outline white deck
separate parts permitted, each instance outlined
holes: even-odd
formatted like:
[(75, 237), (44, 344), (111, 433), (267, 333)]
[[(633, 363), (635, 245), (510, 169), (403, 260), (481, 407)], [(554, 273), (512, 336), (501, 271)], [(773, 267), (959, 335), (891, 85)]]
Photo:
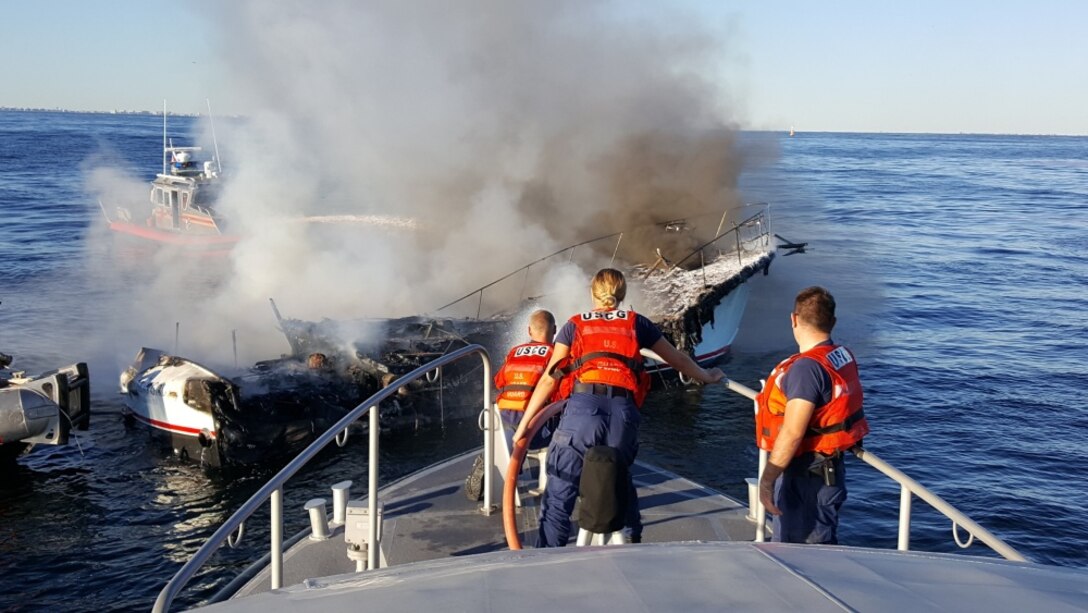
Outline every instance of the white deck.
[(614, 613), (618, 611), (711, 611), (734, 610), (809, 611), (1081, 611), (1088, 609), (1088, 575), (1085, 571), (976, 557), (825, 546), (735, 542), (701, 543), (680, 543), (494, 552), (319, 579), (272, 592), (207, 607), (208, 611), (429, 611), (510, 611), (547, 605), (550, 610)]
[[(1088, 611), (1088, 571), (981, 557), (843, 547), (752, 542), (755, 526), (740, 502), (673, 474), (639, 462), (635, 472), (645, 524), (644, 545), (508, 550), (503, 537), (500, 513), (485, 516), (462, 494), (462, 485), (476, 451), (407, 477), (382, 490), (385, 512), (383, 543), (384, 568), (356, 574), (347, 556), (341, 528), (327, 541), (313, 541), (302, 535), (284, 557), (284, 588), (269, 592), (267, 569), (260, 572), (230, 599), (202, 610), (242, 612), (291, 611), (508, 611), (526, 607), (589, 612), (765, 610), (798, 611)], [(536, 506), (526, 503), (518, 514), (523, 536), (535, 528)]]

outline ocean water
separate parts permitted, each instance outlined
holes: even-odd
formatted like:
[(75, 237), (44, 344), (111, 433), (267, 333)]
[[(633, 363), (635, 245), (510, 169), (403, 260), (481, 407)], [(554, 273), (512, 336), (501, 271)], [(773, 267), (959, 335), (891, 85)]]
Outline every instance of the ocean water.
[[(741, 184), (748, 200), (770, 202), (774, 231), (791, 240), (810, 243), (806, 253), (777, 258), (768, 276), (752, 279), (752, 297), (731, 357), (723, 367), (730, 377), (751, 387), (793, 349), (787, 318), (795, 292), (811, 284), (826, 285), (840, 303), (835, 338), (851, 346), (859, 358), (872, 430), (865, 446), (911, 475), (1036, 562), (1088, 567), (1088, 491), (1082, 447), (1088, 427), (1088, 411), (1079, 400), (1088, 377), (1088, 138), (1023, 136), (755, 133), (741, 136), (751, 164)], [(0, 610), (147, 610), (164, 583), (229, 514), (260, 486), (268, 471), (214, 476), (173, 459), (121, 419), (115, 381), (136, 348), (100, 325), (116, 315), (116, 295), (131, 295), (130, 308), (139, 310), (140, 255), (102, 246), (99, 205), (84, 189), (85, 171), (104, 162), (147, 181), (158, 168), (162, 125), (157, 117), (0, 112), (0, 351), (17, 356), (16, 366), (32, 372), (75, 361), (89, 361), (93, 385), (91, 429), (66, 448), (40, 448), (0, 478)], [(750, 404), (721, 387), (657, 392), (644, 410), (641, 457), (745, 499), (744, 478), (756, 475)], [(839, 537), (847, 544), (895, 547), (899, 487), (856, 460), (848, 460), (850, 492)], [(474, 425), (453, 423), (448, 428), (382, 442), (382, 470), (385, 477), (400, 475), (474, 445)], [(365, 475), (365, 445), (358, 441), (322, 456), (286, 494), (289, 534), (306, 523), (300, 505), (345, 474)], [(259, 515), (239, 549), (222, 551), (179, 602), (192, 605), (208, 597), (268, 541)], [(916, 500), (911, 545), (918, 549), (955, 552), (950, 523)], [(191, 119), (176, 119), (171, 132), (197, 129)], [(977, 543), (968, 552), (986, 554)]]

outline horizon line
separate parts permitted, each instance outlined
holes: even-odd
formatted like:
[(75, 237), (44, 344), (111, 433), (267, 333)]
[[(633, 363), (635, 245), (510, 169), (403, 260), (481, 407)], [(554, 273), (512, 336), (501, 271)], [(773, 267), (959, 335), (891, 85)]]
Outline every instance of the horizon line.
[[(1088, 137), (1088, 133), (1051, 133), (1029, 132), (974, 132), (966, 131), (948, 132), (897, 130), (865, 130), (819, 129), (799, 131), (793, 128), (774, 129), (766, 128), (741, 128), (737, 132), (762, 133), (775, 133), (788, 134), (793, 131), (793, 138), (802, 134), (865, 134), (910, 135), (973, 136), (1015, 136), (1056, 137)], [(91, 110), (63, 108), (0, 106), (0, 112), (49, 113), (110, 115), (136, 115), (163, 116), (163, 110), (136, 110), (124, 109), (102, 110)], [(166, 116), (199, 117), (202, 113), (166, 111)], [(221, 117), (240, 118), (244, 115), (226, 114)]]

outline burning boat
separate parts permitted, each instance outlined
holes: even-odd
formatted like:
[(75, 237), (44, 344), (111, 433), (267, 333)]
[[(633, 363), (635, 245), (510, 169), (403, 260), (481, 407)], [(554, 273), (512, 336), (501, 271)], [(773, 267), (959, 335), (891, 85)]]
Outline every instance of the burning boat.
[[(272, 310), (292, 352), (279, 359), (260, 362), (237, 377), (225, 377), (190, 360), (145, 348), (120, 378), (128, 416), (169, 437), (175, 453), (211, 466), (260, 463), (297, 452), (330, 424), (400, 376), (464, 346), (480, 343), (495, 355), (504, 355), (525, 311), (547, 305), (562, 315), (556, 270), (573, 265), (580, 271), (611, 265), (626, 268), (635, 309), (651, 317), (673, 344), (705, 366), (726, 357), (737, 332), (748, 296), (747, 280), (759, 273), (766, 274), (775, 255), (765, 205), (741, 209), (750, 215), (726, 227), (729, 215), (723, 215), (712, 234), (691, 221), (673, 221), (640, 230), (643, 239), (655, 232), (662, 242), (653, 251), (655, 262), (624, 265), (622, 232), (583, 242), (535, 261), (440, 308), (430, 315), (388, 319), (324, 320), (317, 322), (283, 318), (273, 301)], [(464, 399), (479, 395), (479, 367), (455, 366), (437, 368), (422, 381), (406, 386), (378, 409), (382, 432), (400, 432), (474, 416), (479, 408)], [(672, 370), (648, 357), (647, 367), (659, 382), (668, 381)]]
[(7, 464), (37, 445), (67, 445), (72, 428), (86, 430), (89, 426), (89, 378), (86, 363), (78, 363), (34, 376), (27, 376), (25, 372), (8, 370), (13, 357), (0, 353), (0, 464)]
[[(577, 286), (574, 300), (562, 296), (572, 289), (556, 280), (571, 278), (553, 274), (557, 268), (574, 266), (579, 279), (589, 279), (587, 273), (606, 266), (624, 269), (628, 283), (628, 306), (652, 319), (675, 347), (690, 354), (701, 366), (711, 365), (727, 356), (738, 331), (751, 288), (746, 282), (757, 274), (767, 275), (778, 247), (770, 228), (768, 205), (760, 203), (727, 210), (708, 224), (708, 216), (650, 224), (632, 231), (614, 233), (573, 245), (534, 261), (438, 309), (438, 313), (475, 311), (475, 318), (484, 317), (485, 305), (513, 304), (499, 309), (486, 318), (506, 320), (534, 306), (551, 306), (560, 319), (568, 314), (552, 305), (586, 305), (583, 285)], [(670, 366), (648, 357), (647, 368), (659, 383), (676, 376)], [(486, 345), (493, 355), (504, 355), (505, 348)], [(795, 252), (800, 244), (786, 243)]]
[[(374, 342), (344, 345), (344, 322), (310, 322), (280, 318), (273, 302), (274, 311), (292, 347), (292, 354), (273, 360), (262, 361), (238, 375), (229, 378), (191, 360), (144, 347), (119, 379), (127, 417), (144, 425), (169, 444), (176, 455), (212, 468), (274, 463), (297, 453), (347, 412), (403, 374), (451, 350), (489, 339), (495, 327), (476, 322), (454, 322), (420, 318), (352, 322), (354, 332)], [(479, 375), (471, 376), (479, 368), (437, 369), (423, 381), (401, 388), (393, 399), (379, 407), (382, 432), (401, 432), (474, 415), (476, 408), (457, 402), (457, 391), (463, 387), (479, 391)]]
[[(330, 386), (321, 372), (304, 365), (275, 368), (271, 363), (259, 363), (249, 372), (235, 379), (227, 378), (194, 361), (149, 348), (142, 348), (132, 365), (122, 373), (120, 380), (125, 405), (124, 416), (147, 426), (170, 444), (175, 454), (211, 467), (265, 462), (296, 452), (311, 441), (313, 435), (342, 417), (344, 410), (339, 394), (351, 394), (350, 385)], [(261, 385), (260, 373), (274, 371), (276, 376), (268, 385)], [(287, 398), (277, 393), (277, 386), (288, 386), (297, 391)], [(322, 394), (305, 395), (313, 387), (321, 388)]]

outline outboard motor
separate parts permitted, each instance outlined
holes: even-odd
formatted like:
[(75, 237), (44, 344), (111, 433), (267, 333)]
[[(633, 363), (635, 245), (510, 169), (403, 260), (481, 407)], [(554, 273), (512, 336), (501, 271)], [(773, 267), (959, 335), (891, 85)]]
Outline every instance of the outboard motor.
[(66, 444), (68, 436), (68, 423), (61, 419), (61, 408), (41, 391), (24, 387), (4, 388), (0, 395), (0, 442), (7, 443), (20, 441), (31, 444), (37, 443), (48, 444)]
[(607, 446), (596, 446), (586, 450), (579, 487), (578, 509), (576, 520), (581, 530), (592, 534), (609, 535), (619, 531), (624, 527), (627, 504), (628, 467), (621, 458), (617, 449)]

